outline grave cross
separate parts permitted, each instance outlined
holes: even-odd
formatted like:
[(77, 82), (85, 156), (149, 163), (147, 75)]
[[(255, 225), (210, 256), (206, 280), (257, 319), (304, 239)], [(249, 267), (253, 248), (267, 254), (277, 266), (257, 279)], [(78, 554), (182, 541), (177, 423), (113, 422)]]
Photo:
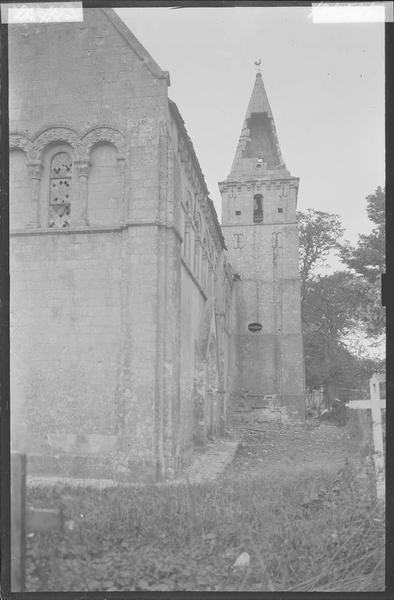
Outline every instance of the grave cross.
[(385, 464), (384, 457), (383, 434), (381, 415), (381, 409), (386, 408), (386, 400), (380, 398), (380, 384), (385, 382), (385, 374), (375, 373), (370, 380), (370, 400), (357, 400), (351, 401), (346, 405), (351, 409), (371, 409), (372, 415), (372, 422), (374, 450), (373, 457), (375, 467), (377, 498), (384, 501), (385, 497)]

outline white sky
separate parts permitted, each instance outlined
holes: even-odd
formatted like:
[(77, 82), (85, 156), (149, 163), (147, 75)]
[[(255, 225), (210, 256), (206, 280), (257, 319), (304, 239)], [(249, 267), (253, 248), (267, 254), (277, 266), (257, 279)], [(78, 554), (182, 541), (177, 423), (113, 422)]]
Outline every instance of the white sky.
[(255, 77), (254, 61), (263, 58), (263, 78), (275, 121), (283, 158), (292, 175), (300, 177), (298, 208), (304, 210), (310, 207), (342, 215), (347, 238), (355, 242), (358, 233), (370, 231), (371, 225), (365, 213), (365, 197), (384, 183), (384, 24), (312, 24), (309, 7), (271, 8), (259, 7), (214, 8), (206, 7), (174, 9), (163, 8), (122, 8), (115, 10), (163, 70), (169, 70), (171, 78), (169, 97), (175, 101), (184, 119), (220, 219), (221, 203), (217, 182), (226, 178), (229, 173)]

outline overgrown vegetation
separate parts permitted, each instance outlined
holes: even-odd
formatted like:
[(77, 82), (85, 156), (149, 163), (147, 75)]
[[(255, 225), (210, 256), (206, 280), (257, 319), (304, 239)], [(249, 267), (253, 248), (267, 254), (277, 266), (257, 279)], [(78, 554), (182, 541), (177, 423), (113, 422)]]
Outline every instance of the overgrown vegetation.
[[(241, 477), (224, 477), (219, 483), (194, 486), (185, 485), (162, 487), (118, 488), (101, 491), (86, 489), (33, 488), (29, 490), (29, 502), (47, 507), (63, 504), (66, 522), (65, 532), (56, 537), (37, 535), (28, 539), (28, 591), (51, 590), (291, 590), (297, 591), (327, 590), (382, 590), (384, 578), (384, 523), (382, 510), (376, 507), (372, 487), (361, 486), (350, 463), (346, 465), (335, 475), (324, 472), (305, 473), (283, 481), (279, 476), (268, 481), (259, 478)], [(249, 568), (233, 569), (234, 560), (245, 550), (251, 557)]]
[[(298, 213), (300, 240), (301, 303), (306, 371), (306, 383), (308, 387), (316, 388), (322, 385), (326, 387), (330, 405), (336, 396), (348, 401), (349, 391), (368, 386), (368, 380), (374, 371), (384, 369), (384, 360), (371, 359), (349, 344), (349, 333), (353, 336), (367, 335), (370, 343), (381, 344), (385, 328), (385, 311), (381, 304), (380, 275), (385, 269), (385, 192), (380, 186), (375, 193), (367, 197), (367, 214), (374, 227), (369, 235), (360, 235), (357, 245), (353, 246), (348, 242), (343, 241), (343, 230), (340, 216), (312, 209)], [(346, 269), (325, 275), (321, 268), (326, 267), (329, 254), (336, 251)]]
[(374, 226), (370, 234), (366, 235), (359, 235), (357, 246), (353, 246), (348, 242), (341, 244), (340, 255), (343, 262), (351, 271), (354, 275), (360, 288), (360, 304), (358, 312), (358, 316), (368, 334), (373, 338), (377, 338), (385, 333), (385, 311), (381, 303), (381, 274), (386, 271), (385, 262), (385, 190), (378, 186), (375, 193), (367, 196), (367, 214), (369, 219)]

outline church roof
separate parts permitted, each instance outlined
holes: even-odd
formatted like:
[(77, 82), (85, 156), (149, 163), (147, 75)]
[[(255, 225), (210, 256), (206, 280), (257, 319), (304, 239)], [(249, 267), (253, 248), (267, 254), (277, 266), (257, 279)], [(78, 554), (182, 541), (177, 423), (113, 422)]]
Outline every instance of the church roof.
[(247, 109), (232, 167), (229, 179), (256, 178), (289, 175), (282, 158), (274, 120), (262, 77), (261, 72), (257, 72), (255, 82)]
[(200, 180), (202, 188), (206, 196), (208, 205), (213, 221), (213, 223), (222, 247), (226, 249), (223, 233), (218, 219), (216, 210), (213, 202), (209, 196), (209, 191), (206, 184), (204, 175), (194, 149), (192, 141), (187, 132), (184, 121), (175, 102), (169, 99), (169, 106), (170, 112), (174, 118), (184, 139), (191, 156), (195, 168)]
[(170, 77), (168, 71), (163, 71), (157, 64), (148, 52), (112, 8), (101, 8), (101, 10), (131, 48), (145, 65), (154, 77), (161, 79), (165, 79), (169, 87), (170, 84)]

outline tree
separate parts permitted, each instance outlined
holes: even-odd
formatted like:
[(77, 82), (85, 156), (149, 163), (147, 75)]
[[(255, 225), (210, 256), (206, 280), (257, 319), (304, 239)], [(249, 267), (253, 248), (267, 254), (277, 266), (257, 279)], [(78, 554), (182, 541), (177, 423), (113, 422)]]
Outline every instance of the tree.
[(307, 290), (307, 282), (312, 279), (316, 273), (316, 269), (323, 264), (328, 256), (330, 251), (339, 247), (339, 241), (343, 234), (344, 230), (341, 223), (340, 216), (312, 209), (307, 209), (307, 211), (297, 213), (299, 228), (299, 240), (300, 250), (299, 254), (300, 262), (301, 292), (302, 300), (305, 298)]
[[(373, 299), (374, 288), (367, 279), (353, 268), (323, 276), (318, 271), (325, 263), (331, 251), (338, 249), (342, 255), (346, 247), (350, 257), (351, 248), (349, 244), (341, 244), (343, 230), (340, 218), (336, 215), (310, 209), (299, 214), (301, 293), (301, 305), (306, 373), (306, 386), (314, 388), (323, 385), (327, 387), (330, 402), (350, 388), (360, 387), (360, 380), (365, 381), (368, 374), (373, 371), (374, 362), (356, 354), (348, 345), (347, 338), (350, 332), (360, 332), (360, 323), (368, 317), (370, 323), (375, 322), (380, 311), (376, 309), (378, 295)], [(375, 221), (377, 227), (382, 227), (384, 222), (384, 206), (379, 196), (377, 200), (369, 197), (368, 213)]]
[(359, 292), (359, 286), (358, 281), (348, 272), (340, 271), (329, 275), (316, 278), (314, 281), (310, 281), (308, 285), (308, 296), (304, 301), (302, 307), (303, 321), (310, 326), (317, 329), (323, 334), (339, 340), (350, 330), (357, 326), (357, 318), (356, 314), (359, 304), (358, 294)]
[[(306, 386), (315, 389), (323, 385), (326, 389), (330, 405), (335, 397), (345, 400), (354, 398), (354, 391), (363, 389), (368, 394), (368, 380), (374, 372), (383, 368), (385, 362), (353, 354), (344, 343), (334, 339), (330, 339), (318, 332), (305, 332), (304, 342)], [(356, 393), (356, 398), (360, 395)]]
[(385, 269), (385, 191), (379, 186), (374, 194), (367, 196), (367, 213), (370, 220), (375, 226), (370, 234), (366, 235), (359, 235), (357, 246), (353, 246), (347, 242), (339, 246), (341, 259), (348, 267), (363, 277), (371, 284), (375, 283)]
[(381, 293), (380, 276), (385, 270), (385, 191), (379, 186), (374, 194), (367, 196), (367, 213), (370, 220), (375, 226), (369, 235), (360, 234), (357, 245), (353, 246), (348, 242), (339, 245), (341, 259), (346, 266), (353, 271), (358, 278), (361, 286), (363, 283), (363, 291), (360, 297), (360, 306), (358, 312), (358, 316), (368, 334), (375, 338), (383, 334), (385, 329), (385, 311), (381, 304)]
[(305, 359), (306, 365), (306, 384), (310, 387), (327, 386), (329, 402), (333, 401), (339, 386), (349, 388), (355, 385), (354, 371), (355, 367), (355, 358), (348, 350), (343, 338), (350, 331), (357, 327), (357, 310), (359, 305), (358, 280), (349, 272), (340, 271), (326, 276), (316, 277), (308, 282), (308, 292), (302, 303), (302, 315)]
[(338, 322), (334, 322), (334, 309), (330, 310), (329, 306), (325, 299), (324, 289), (332, 288), (333, 279), (318, 276), (318, 268), (323, 266), (331, 250), (336, 249), (343, 232), (342, 224), (338, 215), (312, 209), (302, 212), (298, 212), (299, 238), (299, 263), (301, 282), (301, 308), (306, 372), (306, 386), (314, 388), (324, 385), (328, 386), (330, 396), (332, 396), (332, 384), (333, 380), (334, 350), (338, 345), (337, 332), (345, 327), (345, 322), (339, 323), (340, 316), (338, 312)]

